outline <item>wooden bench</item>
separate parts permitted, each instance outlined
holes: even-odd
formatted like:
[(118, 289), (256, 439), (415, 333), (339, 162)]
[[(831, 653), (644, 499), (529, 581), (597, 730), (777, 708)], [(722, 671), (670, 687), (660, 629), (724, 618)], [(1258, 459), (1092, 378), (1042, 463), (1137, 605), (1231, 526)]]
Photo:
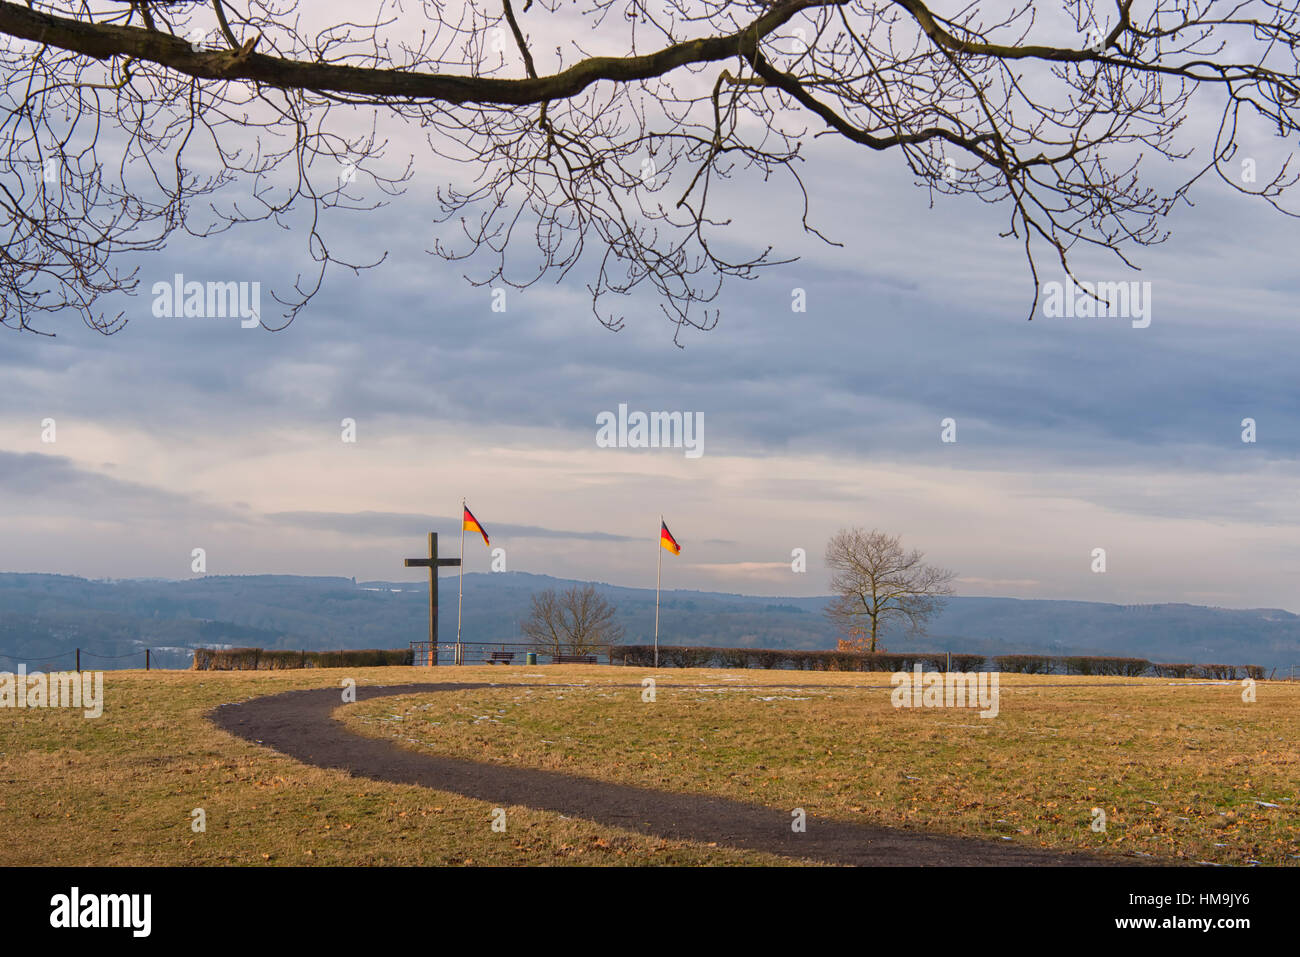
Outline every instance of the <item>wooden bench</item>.
[(574, 663), (579, 664), (597, 664), (597, 655), (569, 655), (557, 654), (552, 656), (553, 663), (558, 664)]
[(486, 663), (490, 665), (497, 664), (507, 665), (512, 664), (515, 653), (506, 651), (492, 651)]

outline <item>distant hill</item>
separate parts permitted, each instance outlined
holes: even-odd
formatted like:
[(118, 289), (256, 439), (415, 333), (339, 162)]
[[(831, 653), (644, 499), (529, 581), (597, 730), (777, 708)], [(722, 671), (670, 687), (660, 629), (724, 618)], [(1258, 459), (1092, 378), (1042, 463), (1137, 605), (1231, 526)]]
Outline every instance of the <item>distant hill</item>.
[[(142, 667), (144, 647), (153, 648), (158, 667), (186, 667), (195, 645), (246, 645), (285, 649), (400, 647), (427, 634), (427, 589), (421, 582), (358, 582), (345, 578), (292, 576), (216, 576), (179, 581), (151, 580), (93, 581), (69, 576), (0, 573), (0, 656), (0, 669), (12, 669), (20, 658), (33, 668), (53, 654), (46, 668), (69, 667), (72, 648), (83, 648), (83, 667)], [(887, 636), (886, 647), (936, 651), (1080, 653), (1131, 655), (1162, 661), (1248, 663), (1300, 671), (1300, 616), (1278, 609), (1224, 609), (1185, 604), (1126, 606), (1090, 602), (953, 597), (922, 639)], [(662, 643), (809, 649), (834, 647), (836, 633), (821, 613), (828, 598), (776, 598), (672, 589), (663, 593), (661, 604)], [(466, 574), (463, 631), (465, 641), (516, 641), (534, 591), (580, 583), (525, 572)], [(629, 642), (648, 642), (653, 634), (654, 590), (597, 584), (617, 607)], [(456, 625), (455, 577), (446, 576), (441, 587), (440, 637), (454, 641)]]

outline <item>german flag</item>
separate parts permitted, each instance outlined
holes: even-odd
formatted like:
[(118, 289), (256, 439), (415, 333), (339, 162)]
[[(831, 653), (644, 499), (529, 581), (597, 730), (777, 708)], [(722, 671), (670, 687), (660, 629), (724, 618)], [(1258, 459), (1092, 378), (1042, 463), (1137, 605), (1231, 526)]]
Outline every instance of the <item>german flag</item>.
[(680, 555), (680, 546), (666, 526), (661, 518), (661, 530), (660, 543), (663, 548), (668, 550), (675, 555)]
[(476, 519), (467, 507), (463, 507), (463, 531), (477, 532), (481, 535), (486, 546), (490, 546), (489, 536)]

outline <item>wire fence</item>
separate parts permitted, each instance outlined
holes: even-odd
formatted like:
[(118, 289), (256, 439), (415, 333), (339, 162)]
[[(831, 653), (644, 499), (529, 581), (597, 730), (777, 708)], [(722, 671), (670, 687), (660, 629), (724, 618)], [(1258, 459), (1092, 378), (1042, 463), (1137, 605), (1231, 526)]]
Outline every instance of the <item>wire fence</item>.
[(72, 652), (63, 652), (55, 655), (38, 658), (30, 656), (17, 656), (0, 654), (0, 658), (4, 658), (9, 660), (26, 663), (27, 662), (41, 662), (54, 660), (66, 657), (72, 655)]
[[(61, 652), (49, 656), (37, 657), (26, 655), (16, 655), (0, 654), (0, 658), (15, 662), (20, 666), (35, 664), (43, 665), (48, 662), (61, 661), (71, 664), (74, 670), (83, 671), (83, 658), (89, 662), (98, 661), (125, 661), (133, 658), (146, 670), (154, 670), (157, 664), (154, 650), (148, 648), (120, 655), (106, 655), (78, 648)], [(29, 671), (34, 669), (24, 668)]]

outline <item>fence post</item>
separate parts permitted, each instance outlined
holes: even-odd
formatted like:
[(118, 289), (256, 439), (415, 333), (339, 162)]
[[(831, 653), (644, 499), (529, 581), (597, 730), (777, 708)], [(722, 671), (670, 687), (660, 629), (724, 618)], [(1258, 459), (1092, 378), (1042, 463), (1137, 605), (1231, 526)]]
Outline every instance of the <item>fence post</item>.
[(80, 648), (76, 648), (76, 669), (79, 674), (81, 670), (80, 661)]
[(951, 652), (946, 652), (946, 659), (945, 674), (951, 673)]
[(146, 671), (150, 671), (150, 649), (146, 649)]

